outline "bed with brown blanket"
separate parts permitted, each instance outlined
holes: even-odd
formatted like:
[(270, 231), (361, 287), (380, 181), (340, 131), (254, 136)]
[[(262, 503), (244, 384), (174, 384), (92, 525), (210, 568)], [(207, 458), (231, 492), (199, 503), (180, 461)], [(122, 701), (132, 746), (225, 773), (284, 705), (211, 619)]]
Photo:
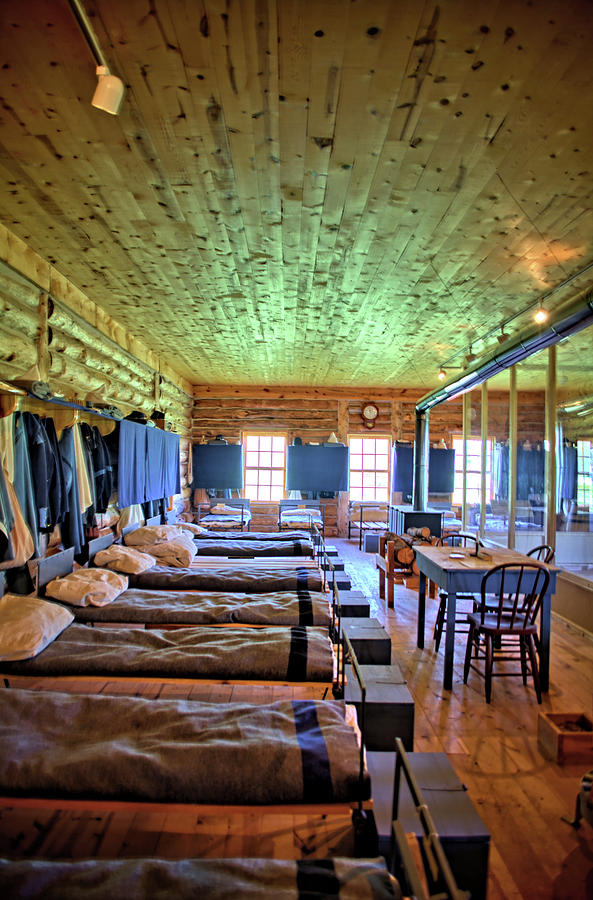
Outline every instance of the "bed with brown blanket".
[(147, 678), (169, 681), (177, 679), (202, 679), (286, 683), (300, 682), (330, 685), (334, 679), (334, 653), (326, 628), (295, 626), (291, 627), (269, 626), (254, 628), (244, 626), (214, 627), (183, 627), (172, 631), (163, 629), (94, 628), (74, 623), (69, 625), (34, 657), (0, 663), (0, 672), (6, 681), (15, 676), (56, 677), (62, 679), (98, 678), (112, 680), (116, 678), (134, 679)]
[(319, 569), (310, 567), (269, 565), (259, 561), (251, 565), (246, 564), (195, 566), (186, 569), (158, 566), (139, 574), (130, 576), (129, 586), (134, 588), (168, 590), (206, 590), (230, 592), (260, 593), (278, 591), (296, 591), (300, 590), (323, 591), (323, 574)]
[(311, 537), (307, 531), (303, 530), (288, 530), (281, 532), (257, 532), (253, 531), (247, 532), (243, 531), (231, 530), (218, 533), (214, 536), (212, 532), (205, 528), (200, 531), (192, 531), (194, 541), (210, 540), (225, 541), (227, 540), (232, 541), (239, 540), (243, 542), (256, 541), (284, 542), (303, 541), (310, 541)]
[[(77, 621), (87, 623), (142, 624), (150, 626), (217, 625), (243, 624), (254, 625), (297, 625), (330, 627), (332, 623), (332, 612), (328, 593), (310, 591), (258, 593), (198, 592), (127, 589), (107, 605), (68, 606)], [(72, 571), (74, 562), (74, 549), (69, 549), (37, 562), (37, 588), (40, 596), (45, 596), (47, 585), (55, 579), (67, 577)], [(91, 540), (88, 545), (89, 566), (93, 565), (97, 556), (112, 548), (114, 538), (110, 535)], [(115, 571), (123, 571), (118, 561), (108, 564)]]
[(388, 872), (384, 859), (351, 859), (339, 857), (326, 859), (283, 860), (267, 859), (195, 859), (169, 860), (156, 858), (66, 861), (26, 860), (13, 861), (0, 858), (0, 891), (4, 897), (26, 897), (30, 900), (76, 900), (89, 895), (96, 900), (162, 900), (166, 896), (178, 900), (194, 900), (199, 895), (211, 900), (228, 900), (232, 898), (255, 900), (268, 900), (272, 897), (284, 900), (319, 900), (332, 896), (347, 900), (399, 900), (402, 896), (397, 880)]
[(3, 804), (7, 798), (59, 798), (59, 803), (82, 801), (216, 805), (228, 807), (328, 804), (358, 805), (370, 798), (370, 784), (354, 710), (341, 701), (285, 700), (263, 705), (92, 695), (0, 689), (0, 720), (4, 731), (0, 759), (0, 793)]
[(168, 625), (230, 625), (234, 624), (287, 626), (296, 625), (315, 625), (329, 628), (331, 624), (331, 615), (329, 595), (319, 592), (276, 592), (257, 594), (240, 593), (168, 591), (128, 589), (113, 602), (103, 607), (72, 607), (77, 622), (88, 623), (118, 623), (143, 624), (151, 626)]
[(309, 538), (289, 541), (261, 540), (250, 540), (246, 541), (225, 539), (221, 540), (215, 539), (206, 540), (202, 539), (195, 541), (198, 556), (219, 556), (231, 558), (276, 557), (314, 557), (314, 547)]

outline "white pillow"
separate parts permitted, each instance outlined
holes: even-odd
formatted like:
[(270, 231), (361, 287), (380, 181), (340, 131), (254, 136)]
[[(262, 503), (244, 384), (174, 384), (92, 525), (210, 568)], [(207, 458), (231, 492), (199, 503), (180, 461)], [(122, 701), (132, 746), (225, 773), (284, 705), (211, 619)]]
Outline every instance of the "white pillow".
[(9, 593), (0, 598), (0, 660), (5, 661), (23, 660), (36, 656), (64, 630), (74, 619), (73, 613), (61, 606), (36, 597), (17, 595)]
[(156, 557), (156, 564), (162, 566), (185, 567), (189, 567), (197, 553), (197, 548), (195, 543), (189, 535), (179, 534), (175, 540), (168, 541), (137, 548), (144, 552), (147, 552)]
[(194, 523), (188, 522), (182, 522), (178, 523), (175, 523), (174, 527), (181, 533), (191, 533), (197, 535), (210, 535), (213, 533), (206, 528), (200, 525)]
[(242, 512), (242, 507), (237, 507), (227, 506), (224, 504), (218, 504), (210, 509), (210, 514), (223, 515), (235, 515), (240, 516)]
[(145, 571), (155, 566), (156, 562), (155, 557), (136, 549), (118, 544), (110, 546), (104, 550), (98, 552), (95, 556), (94, 562), (100, 567), (105, 567), (111, 570), (128, 574), (137, 574)]
[(70, 605), (81, 606), (104, 606), (114, 601), (128, 586), (128, 578), (106, 569), (95, 568), (89, 569), (81, 568), (62, 578), (57, 578), (46, 585), (46, 594)]
[(143, 526), (135, 530), (124, 536), (124, 543), (129, 546), (147, 545), (158, 543), (177, 538), (179, 534), (178, 529), (172, 525), (159, 525), (155, 526)]

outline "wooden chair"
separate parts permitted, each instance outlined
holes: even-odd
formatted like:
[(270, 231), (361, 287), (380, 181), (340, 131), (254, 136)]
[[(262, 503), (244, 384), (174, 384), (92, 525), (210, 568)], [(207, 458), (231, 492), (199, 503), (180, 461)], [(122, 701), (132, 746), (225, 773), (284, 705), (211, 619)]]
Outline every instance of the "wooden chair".
[[(439, 542), (439, 546), (446, 546), (464, 548), (469, 548), (475, 552), (476, 546), (482, 547), (481, 543), (473, 534), (462, 532), (454, 532), (443, 535)], [(447, 593), (442, 590), (439, 594), (440, 601), (433, 633), (433, 639), (435, 643), (435, 649), (438, 653), (446, 619), (447, 599)], [(467, 616), (469, 612), (473, 612), (475, 607), (475, 596), (471, 594), (457, 594), (457, 600), (468, 600), (472, 604), (470, 609), (457, 608), (460, 617), (455, 619), (455, 625), (461, 624), (467, 627)], [(466, 633), (466, 627), (454, 630)]]
[(550, 545), (544, 544), (535, 547), (528, 551), (527, 551), (526, 555), (547, 564), (553, 562), (555, 554), (555, 549)]
[[(485, 687), (486, 703), (491, 701), (493, 674), (515, 676), (516, 672), (493, 672), (494, 658), (500, 661), (515, 659), (515, 655), (505, 655), (504, 644), (499, 651), (495, 645), (498, 640), (513, 640), (519, 649), (523, 682), (527, 684), (527, 654), (530, 661), (531, 671), (538, 702), (541, 703), (538, 658), (536, 648), (537, 622), (543, 598), (548, 588), (550, 577), (545, 565), (535, 560), (524, 564), (506, 563), (493, 567), (484, 575), (481, 585), (481, 602), (478, 611), (468, 614), (469, 629), (464, 668), (464, 683), (467, 683), (470, 667), (482, 674), (475, 664), (480, 659), (485, 660)], [(493, 594), (499, 599), (496, 608), (491, 607)]]

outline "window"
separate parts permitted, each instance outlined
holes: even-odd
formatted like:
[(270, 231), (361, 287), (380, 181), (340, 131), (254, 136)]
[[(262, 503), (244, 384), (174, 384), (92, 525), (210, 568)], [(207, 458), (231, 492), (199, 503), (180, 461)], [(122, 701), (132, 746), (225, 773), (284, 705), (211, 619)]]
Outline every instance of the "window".
[(578, 440), (577, 445), (577, 506), (588, 507), (590, 511), (593, 507), (592, 465), (593, 461), (593, 445), (591, 441), (585, 440)]
[(390, 497), (389, 484), (389, 463), (390, 437), (350, 437), (349, 442), (349, 494), (351, 500), (362, 501), (371, 501), (375, 500), (388, 502)]
[(286, 448), (286, 435), (277, 435), (244, 433), (245, 453), (245, 497), (252, 500), (275, 501), (282, 499), (284, 495)]
[[(481, 439), (475, 438), (467, 440), (467, 486), (466, 501), (467, 505), (480, 505), (481, 499)], [(455, 481), (453, 497), (453, 503), (462, 505), (463, 497), (463, 440), (461, 436), (452, 436), (452, 446), (455, 451)], [(486, 477), (487, 495), (486, 502), (491, 502), (491, 492), (492, 451), (493, 443), (492, 439), (487, 439), (486, 460)]]

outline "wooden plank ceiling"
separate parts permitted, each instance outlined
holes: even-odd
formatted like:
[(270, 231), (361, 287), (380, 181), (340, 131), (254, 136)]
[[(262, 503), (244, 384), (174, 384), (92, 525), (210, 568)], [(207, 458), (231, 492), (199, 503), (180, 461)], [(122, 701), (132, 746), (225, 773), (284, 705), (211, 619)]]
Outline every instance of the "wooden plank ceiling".
[[(593, 259), (592, 181), (593, 137), (593, 5), (589, 2), (454, 0), (214, 0), (84, 0), (110, 67), (128, 86), (121, 114), (113, 118), (89, 105), (96, 82), (93, 59), (66, 0), (4, 0), (0, 5), (1, 74), (0, 167), (2, 186), (0, 220), (193, 383), (434, 388), (440, 363), (460, 366), (471, 344), (477, 356), (491, 349), (496, 337), (480, 338), (574, 275), (569, 286), (551, 297), (551, 307), (591, 284), (591, 273), (577, 276)], [(520, 316), (506, 331), (524, 325)]]

